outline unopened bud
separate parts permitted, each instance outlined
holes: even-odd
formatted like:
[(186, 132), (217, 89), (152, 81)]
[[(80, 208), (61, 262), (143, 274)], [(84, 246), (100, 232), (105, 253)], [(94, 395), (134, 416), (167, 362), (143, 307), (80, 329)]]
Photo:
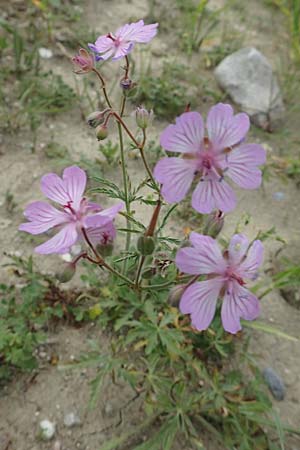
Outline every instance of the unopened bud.
[(224, 224), (224, 219), (225, 215), (222, 211), (218, 210), (218, 211), (212, 213), (207, 216), (204, 226), (203, 234), (216, 238), (218, 236), (222, 229)]
[(139, 237), (137, 243), (137, 248), (141, 255), (145, 256), (150, 255), (152, 254), (155, 248), (155, 243), (154, 239), (150, 236), (145, 236), (143, 235)]
[(62, 269), (62, 270), (56, 273), (56, 277), (60, 283), (65, 283), (71, 280), (73, 277), (76, 271), (76, 265), (73, 263), (67, 263), (66, 265), (65, 263)]
[(98, 251), (100, 255), (104, 257), (109, 256), (111, 256), (113, 251), (114, 246), (113, 243), (109, 243), (105, 244), (99, 244), (96, 246), (96, 250)]
[(178, 286), (174, 286), (170, 291), (168, 297), (168, 302), (170, 305), (178, 307), (180, 300), (186, 288), (186, 285), (176, 285)]
[(103, 140), (107, 138), (108, 134), (108, 130), (107, 126), (103, 125), (100, 125), (96, 127), (96, 136), (98, 140)]
[(120, 83), (121, 88), (125, 91), (129, 91), (130, 90), (136, 86), (136, 83), (132, 81), (132, 80), (128, 78), (125, 78), (121, 80)]
[(152, 109), (149, 113), (145, 108), (136, 107), (136, 122), (138, 127), (142, 129), (146, 129), (151, 122), (153, 117), (153, 113)]
[(105, 119), (105, 115), (107, 111), (108, 110), (103, 110), (105, 111), (97, 111), (90, 113), (86, 119), (87, 123), (90, 127), (95, 128), (99, 125), (103, 123)]

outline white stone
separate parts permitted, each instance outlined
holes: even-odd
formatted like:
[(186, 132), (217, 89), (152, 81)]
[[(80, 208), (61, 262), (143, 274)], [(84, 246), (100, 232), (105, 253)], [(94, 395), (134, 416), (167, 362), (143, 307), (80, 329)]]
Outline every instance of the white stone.
[(225, 90), (242, 111), (246, 112), (250, 117), (253, 123), (262, 128), (271, 131), (279, 125), (283, 118), (285, 110), (279, 86), (275, 75), (269, 62), (265, 56), (255, 48), (243, 48), (226, 57), (215, 69), (215, 76), (221, 88)]
[(46, 419), (42, 421), (41, 420), (40, 425), (41, 435), (42, 439), (46, 440), (50, 440), (54, 437), (55, 433), (55, 424)]

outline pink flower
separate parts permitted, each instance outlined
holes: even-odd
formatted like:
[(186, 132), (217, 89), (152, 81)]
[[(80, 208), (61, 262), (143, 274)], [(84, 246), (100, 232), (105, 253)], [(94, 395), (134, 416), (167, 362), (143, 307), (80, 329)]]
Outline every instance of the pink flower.
[(112, 60), (117, 60), (129, 54), (136, 43), (147, 43), (151, 41), (156, 34), (158, 25), (157, 23), (148, 25), (144, 25), (144, 20), (133, 23), (124, 25), (115, 32), (115, 34), (110, 33), (99, 37), (94, 44), (88, 44), (89, 48), (98, 55), (96, 57), (97, 60), (106, 60), (112, 56)]
[(186, 288), (181, 298), (180, 309), (183, 314), (190, 314), (193, 326), (200, 331), (207, 329), (212, 321), (215, 313), (218, 297), (223, 296), (221, 312), (222, 323), (225, 330), (234, 334), (241, 330), (240, 319), (253, 320), (259, 316), (260, 312), (259, 302), (255, 295), (245, 288), (245, 279), (256, 279), (257, 271), (263, 260), (263, 247), (261, 241), (257, 240), (249, 247), (249, 240), (243, 235), (237, 234), (232, 237), (228, 250), (223, 255), (215, 240), (211, 237), (192, 232), (190, 236), (191, 247), (179, 249), (176, 256), (176, 264), (180, 271), (193, 275), (208, 275), (205, 281), (196, 282)]
[(41, 189), (44, 195), (61, 206), (58, 210), (47, 202), (41, 201), (37, 201), (30, 204), (26, 207), (24, 214), (29, 221), (20, 225), (19, 230), (27, 232), (34, 235), (43, 233), (52, 228), (59, 228), (59, 231), (49, 240), (35, 248), (36, 252), (42, 254), (61, 253), (65, 253), (69, 251), (71, 246), (83, 238), (82, 233), (82, 227), (86, 230), (88, 236), (94, 244), (102, 243), (110, 241), (115, 237), (116, 232), (112, 222), (116, 215), (124, 207), (122, 202), (114, 206), (104, 210), (99, 204), (88, 201), (83, 195), (86, 185), (86, 175), (84, 171), (76, 166), (72, 166), (65, 169), (62, 178), (55, 174), (51, 173), (44, 175), (41, 180)]
[(259, 187), (261, 183), (261, 172), (257, 166), (264, 164), (266, 156), (263, 148), (256, 144), (245, 144), (244, 140), (250, 125), (248, 116), (244, 113), (233, 115), (233, 110), (230, 105), (219, 103), (210, 109), (207, 119), (207, 138), (205, 135), (203, 119), (198, 112), (186, 112), (176, 119), (176, 125), (170, 125), (162, 132), (160, 140), (161, 146), (168, 151), (181, 153), (183, 157), (166, 157), (159, 161), (154, 170), (154, 175), (158, 182), (163, 183), (162, 194), (167, 203), (178, 202), (185, 198), (196, 175), (200, 175), (200, 180), (195, 189), (192, 196), (192, 207), (200, 213), (210, 213), (214, 208), (226, 212), (232, 210), (236, 205), (236, 199), (234, 191), (224, 179), (225, 175), (241, 187), (245, 189), (254, 189)]
[(72, 61), (74, 65), (75, 70), (73, 71), (77, 74), (84, 74), (92, 71), (94, 67), (94, 60), (93, 56), (88, 53), (85, 49), (81, 48), (79, 51), (79, 54), (72, 58)]

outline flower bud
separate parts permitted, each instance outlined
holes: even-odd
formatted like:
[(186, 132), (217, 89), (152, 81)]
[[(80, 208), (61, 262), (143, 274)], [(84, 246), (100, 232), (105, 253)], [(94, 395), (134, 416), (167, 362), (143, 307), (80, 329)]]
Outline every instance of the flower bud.
[(155, 248), (155, 242), (152, 236), (145, 236), (143, 235), (139, 237), (137, 243), (137, 248), (141, 255), (145, 256), (150, 255), (152, 254)]
[(212, 213), (207, 216), (204, 226), (203, 234), (216, 238), (218, 236), (222, 229), (224, 224), (224, 214), (222, 211), (218, 210), (218, 211)]
[(108, 110), (103, 110), (105, 111), (96, 111), (88, 115), (88, 116), (86, 119), (87, 123), (90, 127), (95, 128), (99, 125), (103, 123), (105, 119), (105, 115)]
[(96, 136), (99, 141), (102, 140), (106, 139), (108, 135), (108, 130), (107, 126), (103, 125), (98, 125), (96, 128)]
[(130, 90), (136, 86), (136, 83), (132, 81), (132, 80), (128, 78), (125, 78), (121, 80), (120, 83), (121, 88), (125, 91), (129, 91)]
[(73, 262), (65, 264), (64, 265), (62, 269), (62, 270), (56, 273), (56, 277), (60, 283), (65, 283), (71, 280), (73, 277), (76, 271), (76, 266)]
[(176, 285), (178, 286), (174, 286), (170, 291), (168, 297), (168, 303), (173, 306), (178, 307), (180, 300), (186, 288), (186, 285)]
[(135, 112), (136, 116), (136, 122), (138, 127), (142, 129), (146, 129), (151, 122), (153, 118), (153, 112), (152, 110), (149, 112), (144, 108), (137, 107)]

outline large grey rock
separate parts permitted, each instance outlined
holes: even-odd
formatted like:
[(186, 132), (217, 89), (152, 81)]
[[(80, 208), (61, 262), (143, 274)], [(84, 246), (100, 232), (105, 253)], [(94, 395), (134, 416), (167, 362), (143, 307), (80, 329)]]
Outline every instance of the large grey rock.
[(226, 57), (215, 69), (215, 75), (218, 82), (222, 89), (226, 91), (232, 99), (244, 112), (248, 113), (253, 123), (266, 130), (271, 131), (279, 125), (283, 117), (285, 110), (279, 86), (270, 64), (264, 55), (255, 48), (244, 48)]

